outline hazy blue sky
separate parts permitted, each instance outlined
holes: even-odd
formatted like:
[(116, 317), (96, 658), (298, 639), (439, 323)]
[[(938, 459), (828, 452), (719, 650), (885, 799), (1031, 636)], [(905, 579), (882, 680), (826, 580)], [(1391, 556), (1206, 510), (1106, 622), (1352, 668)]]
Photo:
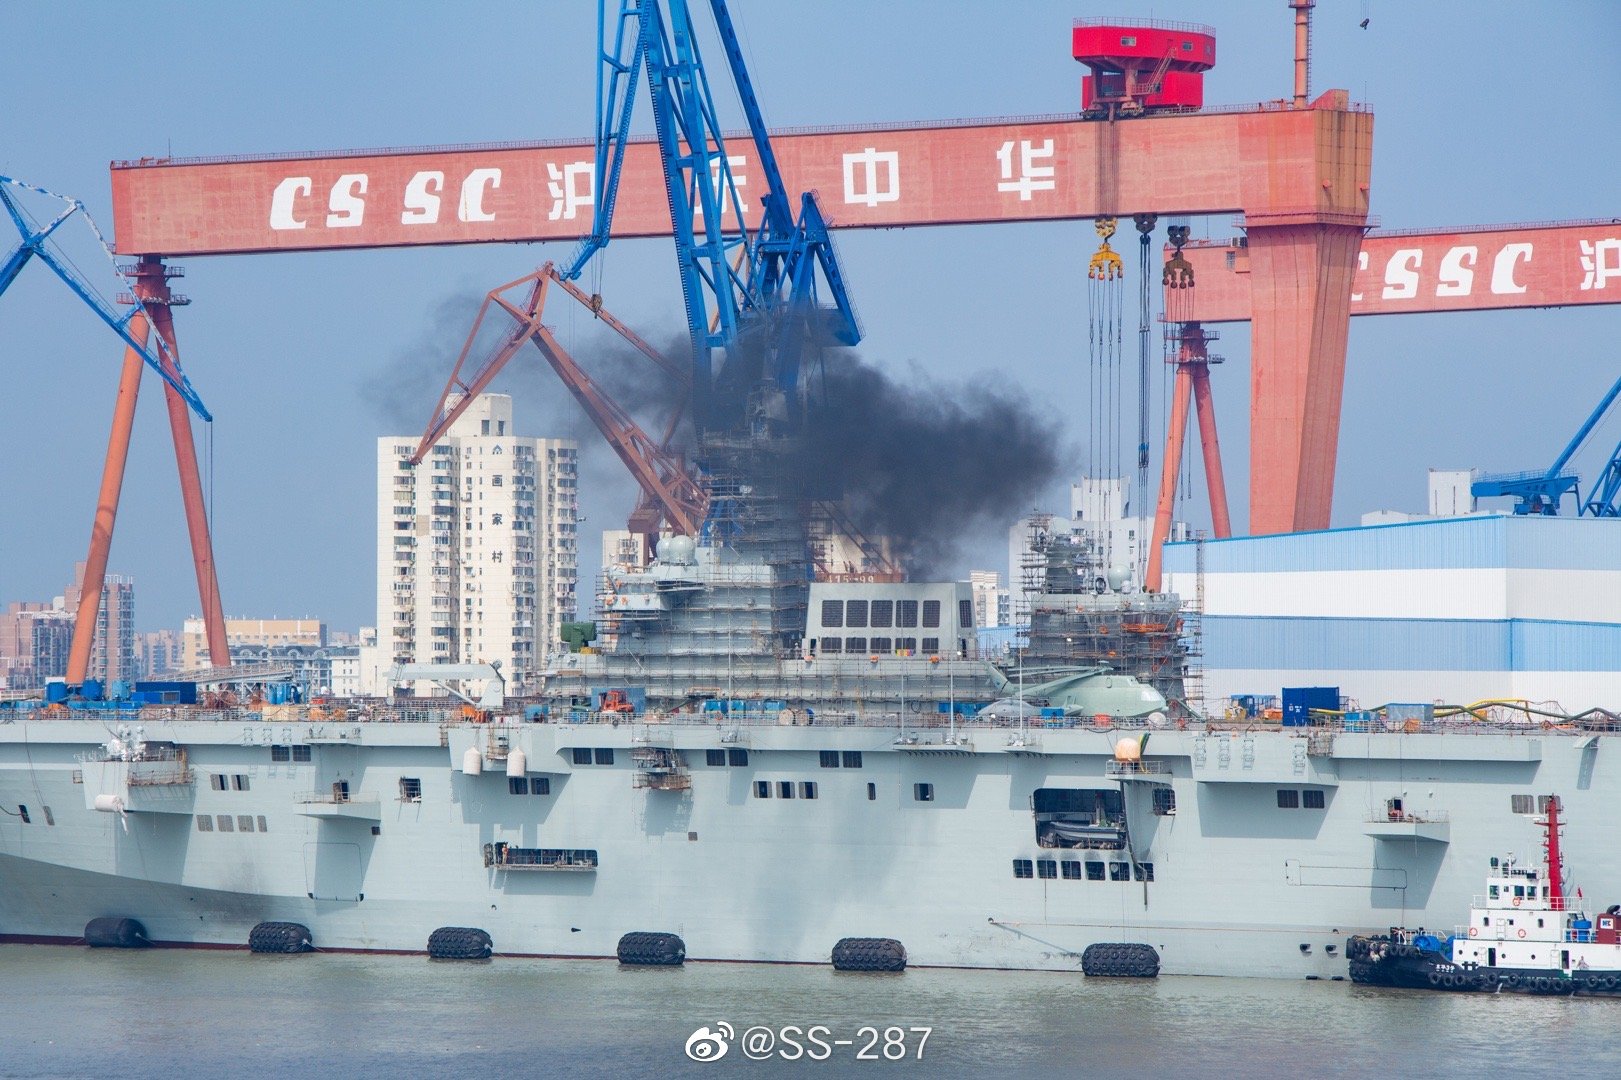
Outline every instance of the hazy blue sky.
[[(539, 3), (85, 3), (9, 0), (4, 6), (8, 93), (0, 112), (0, 172), (81, 197), (110, 230), (109, 159), (550, 138), (584, 135), (592, 125), (593, 2)], [(339, 628), (373, 621), (374, 437), (419, 431), (433, 400), (412, 390), (447, 373), (474, 296), (568, 250), (554, 245), (191, 259), (177, 328), (188, 373), (214, 413), (213, 490), (222, 593), (229, 614), (321, 616)], [(1486, 0), (1321, 0), (1316, 17), (1314, 91), (1341, 86), (1376, 108), (1373, 207), (1388, 228), (1620, 215), (1621, 4), (1608, 0), (1533, 3)], [(1218, 29), (1218, 66), (1206, 79), (1211, 104), (1284, 97), (1291, 87), (1291, 18), (1283, 0), (1088, 3), (733, 0), (759, 94), (772, 125), (808, 125), (1061, 112), (1078, 106), (1080, 68), (1067, 53), (1072, 17), (1119, 14), (1204, 21)], [(1534, 467), (1550, 460), (1616, 373), (1621, 310), (1597, 309), (1364, 318), (1352, 327), (1334, 520), (1348, 524), (1371, 508), (1421, 509), (1427, 466)], [(867, 331), (863, 356), (897, 370), (910, 362), (946, 381), (1005, 377), (1069, 416), (1075, 441), (1084, 411), (1084, 266), (1095, 241), (1088, 222), (843, 234), (840, 252)], [(31, 267), (0, 301), (0, 602), (58, 594), (86, 546), (121, 349), (42, 267)], [(111, 569), (135, 576), (140, 627), (174, 625), (197, 608), (158, 383), (147, 379)], [(654, 336), (677, 332), (683, 316), (668, 242), (616, 243), (608, 252), (602, 288), (614, 309)], [(1215, 382), (1236, 522), (1247, 519), (1247, 334), (1226, 327)], [(595, 530), (621, 522), (633, 492), (607, 452), (588, 442), (585, 554), (595, 563)], [(537, 435), (565, 426), (560, 389), (530, 360), (503, 377)], [(974, 547), (979, 565), (1003, 566), (1000, 537)], [(77, 241), (71, 252), (111, 292), (113, 281)], [(1195, 234), (1230, 235), (1230, 221), (1194, 219)]]

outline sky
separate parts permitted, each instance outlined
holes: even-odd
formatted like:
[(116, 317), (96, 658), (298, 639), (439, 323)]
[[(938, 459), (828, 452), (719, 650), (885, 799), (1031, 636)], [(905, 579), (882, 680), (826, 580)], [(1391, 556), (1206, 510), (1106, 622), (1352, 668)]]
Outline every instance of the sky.
[[(522, 3), (143, 3), (137, 19), (123, 3), (6, 0), (8, 96), (0, 115), (0, 173), (81, 198), (105, 231), (112, 232), (107, 163), (116, 159), (583, 137), (592, 127), (595, 4), (586, 0)], [(419, 434), (481, 293), (570, 251), (566, 244), (193, 258), (177, 288), (194, 301), (176, 315), (185, 370), (217, 420), (199, 439), (210, 490), (221, 590), (228, 615), (320, 617), (339, 630), (374, 622), (375, 438)], [(1621, 6), (1610, 0), (1532, 4), (1494, 0), (1320, 0), (1314, 17), (1313, 92), (1339, 87), (1375, 109), (1373, 209), (1387, 229), (1615, 216), (1621, 212), (1621, 151), (1612, 116), (1621, 99)], [(1078, 109), (1080, 68), (1068, 54), (1071, 19), (1099, 15), (1200, 21), (1217, 28), (1218, 64), (1206, 77), (1206, 102), (1227, 105), (1284, 97), (1291, 91), (1292, 24), (1285, 0), (915, 2), (732, 0), (747, 59), (769, 125), (804, 126), (1055, 113)], [(1360, 318), (1351, 325), (1333, 524), (1375, 509), (1422, 510), (1428, 467), (1543, 468), (1615, 377), (1620, 309), (1598, 308)], [(861, 356), (881, 368), (968, 395), (988, 381), (1007, 386), (1064, 425), (1066, 453), (1085, 443), (1085, 263), (1095, 243), (1089, 221), (841, 233), (838, 252), (866, 330)], [(0, 301), (0, 604), (59, 595), (87, 546), (122, 348), (43, 266), (30, 266)], [(176, 627), (198, 607), (159, 384), (147, 375), (109, 570), (135, 579), (138, 629)], [(684, 319), (669, 241), (614, 242), (601, 268), (601, 288), (613, 310), (654, 340), (678, 334)], [(1234, 522), (1247, 520), (1248, 345), (1245, 327), (1226, 326), (1213, 380)], [(595, 570), (598, 529), (620, 525), (635, 491), (609, 452), (584, 437), (582, 569)], [(514, 364), (493, 389), (515, 394), (525, 435), (583, 434), (553, 378), (534, 362)], [(70, 256), (109, 295), (119, 286), (85, 231), (63, 241)], [(1006, 566), (1004, 536), (967, 537), (959, 571)], [(1193, 218), (1194, 235), (1230, 236), (1231, 220)], [(1057, 482), (1040, 502), (1063, 512), (1068, 490)], [(718, 91), (725, 124), (741, 123), (731, 95)], [(1595, 442), (1614, 446), (1621, 423), (1610, 423)]]

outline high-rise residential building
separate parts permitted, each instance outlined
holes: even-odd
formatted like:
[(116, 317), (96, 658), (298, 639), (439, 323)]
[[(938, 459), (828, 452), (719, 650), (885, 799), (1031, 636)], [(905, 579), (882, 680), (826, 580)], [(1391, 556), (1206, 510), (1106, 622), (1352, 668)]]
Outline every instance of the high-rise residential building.
[(970, 572), (969, 580), (973, 598), (976, 627), (982, 629), (996, 628), (1008, 625), (1010, 614), (1010, 598), (1008, 590), (1003, 586), (1001, 574), (995, 571), (976, 570)]
[(417, 443), (414, 436), (386, 436), (378, 440), (378, 641), (389, 663), (500, 662), (509, 692), (525, 693), (561, 641), (561, 622), (573, 618), (577, 602), (577, 445), (571, 440), (523, 438), (514, 433), (511, 397), (480, 394), (418, 467), (408, 463)]
[[(105, 681), (134, 681), (140, 674), (134, 631), (134, 588), (132, 579), (124, 576), (108, 574), (105, 579), (86, 677)], [(63, 606), (70, 619), (77, 614), (85, 566), (82, 562), (75, 566), (74, 580), (64, 591)]]
[[(227, 645), (233, 656), (253, 648), (268, 649), (291, 646), (310, 648), (324, 647), (329, 643), (326, 623), (315, 618), (258, 618), (236, 617), (225, 619)], [(205, 621), (200, 617), (193, 616), (184, 620), (181, 633), (180, 671), (211, 667), (208, 649)]]
[[(85, 566), (81, 562), (75, 569), (75, 581), (48, 603), (14, 602), (0, 617), (0, 686), (15, 689), (37, 689), (50, 680), (65, 678)], [(106, 576), (85, 677), (102, 681), (133, 681), (144, 675), (134, 629), (134, 587), (131, 579), (117, 575)]]
[(40, 685), (35, 675), (33, 645), (33, 623), (40, 614), (49, 610), (49, 605), (41, 602), (12, 602), (0, 616), (0, 689), (33, 689)]
[(147, 678), (183, 670), (182, 649), (182, 635), (171, 629), (162, 629), (137, 635), (138, 666), (141, 677)]

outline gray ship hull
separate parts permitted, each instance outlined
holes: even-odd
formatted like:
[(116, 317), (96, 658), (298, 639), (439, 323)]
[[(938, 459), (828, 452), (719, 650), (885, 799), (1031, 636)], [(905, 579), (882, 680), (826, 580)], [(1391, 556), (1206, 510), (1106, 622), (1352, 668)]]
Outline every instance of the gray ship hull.
[[(303, 922), (320, 948), (420, 952), (436, 926), (486, 928), (501, 955), (612, 956), (621, 934), (644, 929), (680, 933), (692, 959), (826, 963), (834, 941), (850, 935), (901, 939), (914, 965), (1077, 971), (1088, 944), (1126, 941), (1153, 944), (1167, 973), (1283, 977), (1343, 977), (1345, 939), (1398, 926), (1450, 927), (1464, 917), (1488, 859), (1512, 849), (1535, 852), (1536, 826), (1512, 796), (1557, 793), (1564, 799), (1574, 874), (1590, 897), (1621, 896), (1613, 820), (1621, 770), (1599, 734), (1572, 732), (1153, 731), (1141, 766), (1114, 760), (1121, 729), (962, 727), (954, 744), (940, 728), (764, 726), (257, 721), (244, 717), (145, 723), (144, 739), (184, 751), (159, 763), (96, 760), (109, 732), (101, 722), (65, 718), (0, 726), (0, 938), (74, 940), (95, 916), (135, 917), (159, 943), (242, 947), (259, 920)], [(1044, 844), (1038, 792), (1110, 792), (1121, 813), (1088, 849)], [(484, 771), (463, 771), (473, 751)]]

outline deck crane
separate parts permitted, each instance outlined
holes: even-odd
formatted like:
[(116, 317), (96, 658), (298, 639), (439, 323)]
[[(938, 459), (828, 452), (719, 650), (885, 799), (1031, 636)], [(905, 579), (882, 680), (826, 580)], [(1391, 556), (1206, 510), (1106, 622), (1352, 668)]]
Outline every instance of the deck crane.
[[(20, 235), (20, 242), (0, 266), (0, 295), (4, 294), (26, 265), (35, 258), (50, 268), (73, 292), (185, 401), (188, 407), (205, 422), (212, 422), (212, 417), (182, 371), (178, 361), (160, 337), (154, 349), (143, 330), (138, 334), (130, 328), (138, 318), (150, 324), (150, 315), (141, 296), (131, 294), (129, 310), (120, 315), (74, 268), (50, 249), (49, 242), (59, 227), (77, 213), (94, 233), (111, 260), (112, 253), (82, 202), (6, 176), (0, 176), (0, 203)], [(64, 208), (48, 222), (36, 226), (10, 189), (32, 191), (64, 203)]]
[[(539, 320), (548, 281), (580, 301), (650, 360), (669, 371), (669, 362), (606, 312), (598, 295), (587, 296), (574, 282), (609, 241), (640, 76), (646, 72), (682, 287), (693, 360), (676, 381), (691, 400), (690, 417), (701, 439), (704, 430), (737, 432), (764, 425), (779, 433), (793, 430), (802, 418), (801, 371), (806, 345), (856, 345), (861, 335), (817, 199), (807, 192), (795, 202), (787, 193), (725, 1), (709, 2), (765, 182), (759, 225), (751, 231), (734, 169), (743, 158), (730, 155), (721, 133), (687, 0), (620, 0), (610, 23), (610, 0), (600, 0), (592, 228), (563, 269), (550, 266), (491, 292), (411, 460), (416, 464), (522, 345), (532, 340), (637, 480), (643, 496), (631, 520), (632, 530), (651, 538), (661, 522), (678, 533), (697, 534), (709, 512), (707, 495), (671, 445), (680, 409), (671, 416), (662, 441), (650, 437), (573, 361)], [(481, 363), (466, 364), (483, 315), (494, 303), (514, 319), (515, 328)], [(859, 535), (853, 536), (872, 562), (891, 574), (897, 572)], [(517, 286), (531, 287), (518, 302), (498, 295)]]
[[(110, 262), (114, 254), (81, 201), (0, 175), (0, 203), (21, 237), (19, 245), (0, 264), (0, 294), (4, 293), (30, 261), (36, 259), (50, 268), (125, 344), (126, 348), (89, 548), (80, 585), (80, 595), (65, 674), (70, 687), (83, 685), (90, 665), (114, 526), (125, 472), (143, 364), (155, 370), (162, 379), (211, 662), (225, 668), (230, 662), (208, 520), (189, 413), (211, 424), (212, 417), (180, 367), (170, 308), (188, 303), (186, 298), (170, 291), (168, 280), (182, 275), (181, 267), (165, 266), (160, 256), (144, 255), (134, 264), (116, 268), (131, 283), (131, 291), (115, 298), (128, 309), (120, 314), (67, 259), (52, 250), (53, 235), (75, 214), (91, 229)], [(16, 195), (27, 190), (63, 203), (63, 208), (49, 221), (38, 225)]]
[(1598, 517), (1621, 517), (1618, 498), (1621, 494), (1621, 443), (1612, 451), (1602, 471), (1585, 498), (1580, 495), (1580, 476), (1566, 468), (1621, 395), (1621, 379), (1617, 379), (1548, 470), (1484, 475), (1472, 484), (1472, 495), (1477, 498), (1509, 496), (1516, 500), (1513, 510), (1514, 515), (1558, 515), (1565, 494), (1577, 497), (1577, 514)]
[[(710, 426), (736, 427), (744, 419), (737, 400), (716, 402), (715, 378), (741, 394), (771, 386), (791, 418), (797, 410), (802, 349), (807, 337), (849, 346), (862, 337), (817, 200), (808, 191), (798, 198), (798, 218), (786, 190), (725, 0), (708, 1), (765, 182), (761, 223), (750, 232), (733, 166), (720, 129), (687, 0), (620, 0), (609, 44), (608, 0), (599, 0), (595, 201), (593, 227), (562, 276), (573, 280), (608, 242), (641, 70), (646, 71), (692, 347), (692, 419), (700, 434)], [(831, 303), (817, 304), (818, 269)], [(714, 353), (724, 354), (723, 367), (715, 371)]]

